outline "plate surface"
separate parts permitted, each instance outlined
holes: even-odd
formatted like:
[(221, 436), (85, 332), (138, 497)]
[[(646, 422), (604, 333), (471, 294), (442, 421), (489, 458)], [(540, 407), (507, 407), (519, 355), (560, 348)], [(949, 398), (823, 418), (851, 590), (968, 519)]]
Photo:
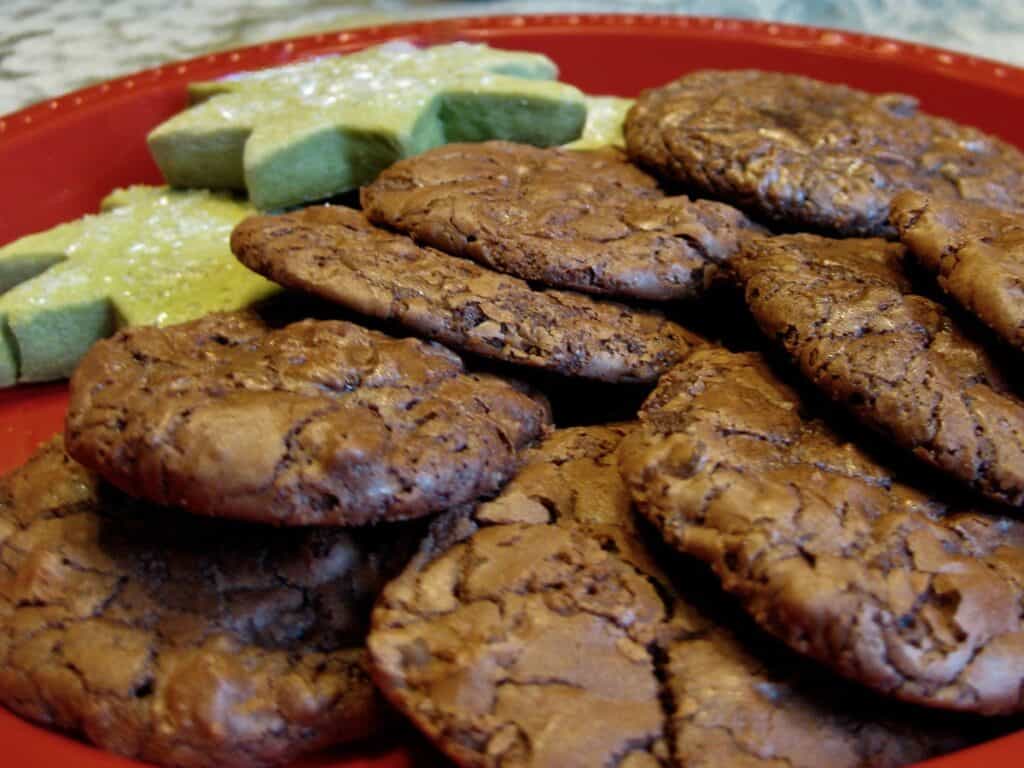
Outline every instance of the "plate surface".
[[(661, 84), (693, 69), (751, 67), (799, 73), (875, 91), (903, 91), (919, 97), (925, 110), (972, 124), (1024, 148), (1024, 70), (952, 52), (864, 35), (769, 23), (676, 16), (585, 16), (495, 17), (375, 27), (266, 44), (168, 65), (98, 85), (0, 118), (0, 211), (0, 244), (97, 209), (100, 199), (115, 187), (135, 183), (160, 183), (160, 177), (143, 141), (148, 130), (186, 105), (185, 86), (188, 82), (334, 52), (346, 52), (397, 37), (425, 44), (463, 40), (486, 41), (498, 47), (542, 51), (560, 65), (562, 78), (590, 92), (633, 96), (642, 88)], [(0, 390), (0, 473), (24, 461), (38, 443), (62, 428), (67, 387), (56, 384)], [(1, 764), (15, 768), (48, 768), (67, 765), (79, 768), (114, 768), (139, 765), (29, 724), (0, 709)], [(338, 768), (410, 768), (444, 763), (420, 747), (388, 746), (386, 733), (383, 747), (320, 756), (301, 765)], [(1024, 732), (928, 763), (928, 768), (1019, 768), (1024, 754)], [(411, 740), (407, 733), (390, 738), (391, 743)]]

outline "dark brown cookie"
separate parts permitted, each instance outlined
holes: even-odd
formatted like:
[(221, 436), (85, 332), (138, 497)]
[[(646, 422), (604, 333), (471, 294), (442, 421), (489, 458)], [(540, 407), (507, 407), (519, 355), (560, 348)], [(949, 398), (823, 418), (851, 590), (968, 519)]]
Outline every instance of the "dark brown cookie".
[(919, 708), (894, 704), (836, 678), (830, 671), (773, 644), (768, 638), (750, 633), (737, 634), (705, 619), (702, 630), (699, 616), (666, 648), (662, 673), (672, 706), (673, 764), (683, 768), (889, 768), (912, 765), (936, 755), (954, 751), (992, 734), (984, 724), (921, 712)]
[(375, 676), (390, 699), (461, 766), (618, 766), (622, 768), (716, 766), (771, 768), (783, 764), (804, 768), (886, 768), (902, 765), (963, 745), (972, 731), (914, 722), (913, 716), (837, 680), (825, 669), (798, 659), (760, 634), (741, 640), (706, 616), (666, 579), (633, 521), (628, 496), (615, 468), (614, 451), (632, 425), (618, 427), (560, 430), (529, 454), (526, 467), (495, 501), (433, 527), (432, 536), (407, 570), (386, 588), (375, 609), (370, 644)]
[(651, 583), (639, 572), (610, 553), (579, 529), (548, 525), (510, 524), (484, 528), (434, 559), (425, 557), (388, 586), (374, 612), (374, 626), (369, 643), (376, 679), (387, 697), (461, 766), (658, 766), (658, 753), (664, 753), (665, 716), (659, 697), (654, 655), (649, 648), (666, 619), (665, 607)]
[(518, 451), (542, 433), (549, 420), (547, 405), (493, 376), (465, 374), (460, 358), (443, 347), (413, 339), (396, 339), (346, 322), (309, 320), (273, 330), (254, 314), (222, 314), (167, 328), (140, 327), (126, 330), (95, 345), (72, 376), (67, 428), (68, 451), (78, 460), (129, 493), (203, 514), (283, 524), (363, 524), (436, 512), (496, 491), (514, 471)]
[(374, 629), (369, 641), (376, 679), (389, 699), (450, 756), (463, 766), (569, 766), (620, 765), (642, 768), (659, 764), (653, 755), (663, 750), (664, 719), (652, 655), (647, 647), (665, 619), (665, 607), (649, 580), (626, 562), (605, 552), (593, 531), (618, 540), (630, 524), (630, 500), (616, 470), (615, 449), (632, 426), (561, 429), (525, 456), (525, 466), (497, 499), (472, 512), (436, 522), (420, 553), (400, 577), (387, 586), (374, 612)]
[(632, 565), (649, 574), (658, 573), (658, 568), (638, 533), (630, 493), (618, 473), (616, 453), (622, 439), (636, 428), (636, 423), (618, 423), (605, 425), (557, 429), (536, 446), (524, 452), (522, 468), (495, 499), (479, 505), (471, 517), (477, 524), (548, 523), (575, 526)]
[(941, 287), (967, 310), (975, 315), (1013, 346), (1024, 350), (1024, 213), (1009, 212), (979, 204), (947, 201), (912, 192), (900, 194), (893, 202), (891, 218), (903, 242), (926, 269), (935, 274)]
[(804, 374), (832, 399), (846, 406), (861, 420), (913, 454), (994, 499), (1017, 505), (1024, 503), (1024, 404), (1013, 395), (981, 344), (962, 335), (941, 305), (913, 293), (900, 268), (904, 254), (902, 246), (878, 240), (832, 240), (811, 235), (795, 235), (749, 241), (731, 265), (745, 284), (745, 297), (753, 316), (765, 334), (781, 343)]
[(637, 161), (708, 196), (722, 199), (772, 223), (847, 236), (888, 234), (889, 203), (901, 190), (914, 189), (945, 198), (977, 200), (1005, 208), (1024, 209), (1024, 153), (999, 139), (942, 118), (919, 113), (915, 98), (900, 94), (874, 94), (790, 74), (739, 70), (694, 72), (666, 85), (643, 92), (625, 120), (625, 135), (630, 155)]
[(627, 438), (620, 449), (620, 468), (639, 507), (671, 545), (712, 565), (726, 590), (738, 595), (756, 622), (799, 652), (811, 656), (852, 679), (892, 696), (936, 707), (993, 714), (1024, 711), (1024, 624), (1019, 607), (1024, 596), (1024, 524), (986, 511), (952, 509), (902, 483), (855, 447), (840, 440), (824, 423), (803, 418), (798, 396), (774, 377), (758, 356), (700, 349), (663, 378), (640, 414), (646, 427)]
[(414, 243), (410, 238), (373, 227), (361, 213), (347, 208), (321, 206), (279, 216), (257, 216), (243, 221), (232, 234), (232, 250), (245, 265), (284, 285), (311, 293), (370, 316), (397, 321), (415, 332), (466, 351), (503, 361), (555, 371), (562, 374), (618, 382), (650, 382), (700, 340), (660, 315), (570, 292), (535, 290), (524, 281)]
[(400, 230), (420, 243), (473, 260), (498, 271), (554, 287), (647, 300), (668, 300), (692, 297), (703, 292), (712, 270), (735, 252), (740, 235), (757, 229), (737, 210), (720, 203), (663, 196), (652, 179), (627, 162), (611, 154), (540, 148), (503, 142), (447, 145), (396, 163), (361, 191), (362, 207), (371, 221)]
[(143, 760), (183, 768), (277, 765), (330, 744), (362, 738), (382, 726), (384, 711), (367, 673), (364, 641), (370, 606), (379, 589), (414, 551), (422, 526), (406, 523), (356, 531), (316, 528), (287, 530), (199, 518), (171, 509), (149, 507), (114, 490), (66, 456), (58, 439), (41, 448), (26, 465), (0, 480), (0, 702), (20, 715), (61, 730), (79, 734), (107, 750)]
[(594, 527), (626, 527), (631, 523), (631, 499), (617, 472), (616, 451), (623, 438), (635, 428), (635, 424), (623, 423), (555, 430), (540, 443), (523, 453), (523, 465), (497, 498), (480, 505), (473, 514), (476, 520), (490, 524), (521, 522), (528, 523), (571, 522)]

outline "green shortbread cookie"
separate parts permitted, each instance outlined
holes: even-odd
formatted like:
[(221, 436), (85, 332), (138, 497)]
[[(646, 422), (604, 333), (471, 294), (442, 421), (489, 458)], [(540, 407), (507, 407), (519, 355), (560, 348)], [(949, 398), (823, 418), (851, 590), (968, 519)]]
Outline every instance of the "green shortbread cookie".
[(20, 239), (0, 248), (0, 319), (0, 386), (67, 377), (92, 343), (122, 325), (171, 324), (196, 318), (213, 311), (241, 308), (272, 294), (278, 287), (245, 268), (232, 256), (228, 243), (232, 227), (254, 209), (228, 196), (201, 191), (176, 191), (161, 187), (138, 186), (114, 192), (103, 201), (102, 212)]
[(579, 139), (566, 145), (566, 148), (577, 150), (591, 150), (609, 147), (625, 150), (623, 126), (627, 112), (634, 103), (632, 99), (610, 96), (585, 96), (587, 112), (586, 123), (582, 134)]
[(193, 106), (152, 130), (148, 138), (150, 150), (171, 186), (247, 190), (251, 201), (262, 210), (277, 209), (324, 198), (359, 187), (398, 159), (447, 143), (501, 139), (544, 146), (560, 145), (579, 138), (587, 115), (583, 94), (576, 88), (556, 81), (557, 67), (544, 55), (494, 49), (482, 44), (453, 43), (420, 50), (408, 43), (390, 43), (345, 56), (334, 56), (190, 86)]

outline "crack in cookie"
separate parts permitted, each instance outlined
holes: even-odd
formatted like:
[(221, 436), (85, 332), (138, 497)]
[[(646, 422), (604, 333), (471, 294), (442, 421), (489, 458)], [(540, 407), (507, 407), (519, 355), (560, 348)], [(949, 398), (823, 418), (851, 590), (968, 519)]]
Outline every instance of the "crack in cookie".
[(1024, 593), (1024, 524), (986, 509), (953, 509), (901, 482), (858, 448), (841, 440), (825, 423), (803, 417), (797, 394), (778, 380), (758, 356), (711, 349), (697, 352), (664, 377), (640, 416), (645, 426), (620, 448), (620, 466), (640, 510), (675, 548), (710, 564), (726, 590), (739, 596), (754, 621), (799, 652), (811, 656), (848, 677), (891, 696), (929, 706), (991, 714), (1021, 712), (1024, 677), (1024, 624), (1019, 613)]
[(656, 313), (571, 292), (535, 289), (522, 280), (416, 244), (407, 237), (376, 228), (360, 212), (340, 207), (315, 207), (285, 215), (253, 217), (242, 222), (232, 234), (232, 250), (245, 265), (283, 285), (322, 297), (370, 317), (397, 321), (414, 332), (468, 352), (511, 363), (554, 371), (561, 374), (615, 382), (651, 382), (702, 340)]
[(356, 525), (426, 515), (496, 492), (515, 470), (518, 451), (542, 434), (550, 420), (547, 404), (498, 377), (465, 373), (461, 359), (442, 346), (413, 339), (397, 339), (345, 322), (308, 320), (273, 329), (254, 314), (212, 315), (194, 322), (161, 329), (144, 327), (126, 330), (94, 346), (72, 378), (67, 430), (68, 453), (116, 486), (160, 504), (176, 505), (201, 514), (291, 525), (320, 524)]
[(764, 334), (780, 343), (806, 377), (828, 396), (849, 409), (859, 419), (920, 459), (993, 499), (1016, 505), (1024, 503), (1024, 404), (1013, 394), (985, 348), (960, 330), (942, 305), (915, 293), (902, 271), (904, 248), (879, 240), (832, 240), (811, 235), (794, 235), (748, 241), (731, 265), (744, 285), (746, 303)]
[(478, 262), (494, 270), (553, 287), (628, 298), (662, 301), (691, 298), (703, 294), (715, 269), (735, 252), (741, 235), (762, 231), (736, 210), (721, 203), (662, 195), (653, 179), (615, 154), (543, 149), (503, 142), (449, 145), (397, 163), (361, 191), (362, 207), (371, 221), (404, 232), (419, 243)]
[(422, 535), (422, 525), (405, 523), (357, 530), (316, 528), (284, 529), (195, 517), (177, 510), (153, 507), (107, 486), (65, 454), (59, 438), (43, 446), (24, 466), (0, 480), (0, 702), (23, 716), (61, 730), (77, 733), (113, 752), (143, 760), (189, 768), (279, 765), (334, 743), (363, 739), (382, 726), (387, 716), (367, 673), (364, 643), (370, 605), (385, 582), (405, 564)]

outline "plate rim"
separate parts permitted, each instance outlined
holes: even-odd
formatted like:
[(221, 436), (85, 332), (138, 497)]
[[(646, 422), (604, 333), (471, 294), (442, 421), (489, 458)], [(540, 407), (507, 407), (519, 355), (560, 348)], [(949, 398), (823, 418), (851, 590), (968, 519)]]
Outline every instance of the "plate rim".
[(842, 29), (765, 20), (682, 14), (608, 13), (552, 13), (467, 16), (387, 23), (277, 39), (173, 61), (123, 75), (53, 97), (0, 116), (0, 146), (34, 132), (49, 117), (108, 104), (116, 99), (177, 81), (184, 82), (222, 76), (219, 71), (225, 62), (238, 65), (238, 71), (258, 69), (330, 53), (342, 53), (376, 43), (405, 38), (426, 44), (453, 42), (468, 34), (484, 38), (506, 30), (527, 29), (532, 32), (590, 32), (663, 34), (675, 36), (688, 30), (705, 39), (709, 35), (826, 50), (885, 61), (897, 60), (950, 78), (1005, 91), (1024, 98), (1024, 67), (918, 42)]

